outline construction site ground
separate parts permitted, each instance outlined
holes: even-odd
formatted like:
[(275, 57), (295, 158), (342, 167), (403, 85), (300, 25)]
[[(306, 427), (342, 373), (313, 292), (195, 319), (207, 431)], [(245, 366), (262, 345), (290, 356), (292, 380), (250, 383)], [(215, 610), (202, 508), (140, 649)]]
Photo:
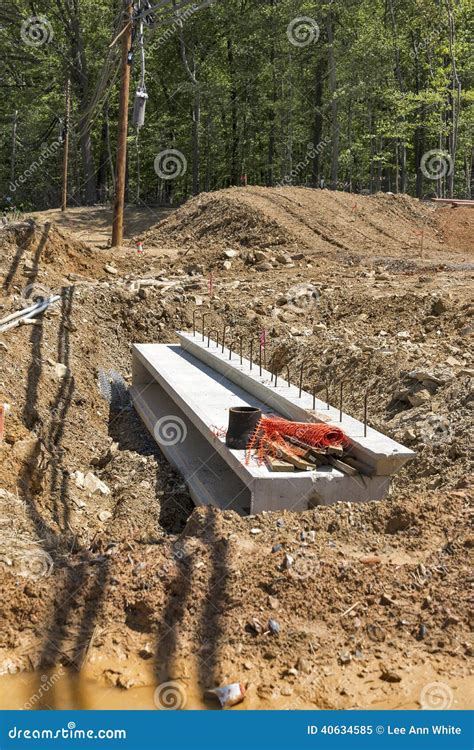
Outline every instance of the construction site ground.
[[(35, 213), (0, 228), (0, 318), (52, 292), (62, 299), (34, 322), (0, 334), (0, 402), (10, 403), (0, 455), (0, 708), (19, 708), (40, 693), (35, 708), (150, 708), (156, 706), (155, 687), (171, 681), (181, 687), (187, 708), (205, 708), (204, 689), (235, 682), (247, 684), (246, 698), (237, 708), (418, 708), (442, 699), (453, 708), (473, 708), (467, 685), (472, 672), (472, 549), (474, 545), (471, 501), (473, 281), (473, 209), (436, 206), (396, 195), (361, 196), (321, 190), (249, 187), (203, 194), (177, 209), (134, 209), (124, 248), (109, 248), (110, 211), (97, 207)], [(301, 512), (240, 517), (235, 512), (193, 507), (184, 482), (167, 463), (130, 404), (131, 343), (174, 342), (174, 330), (191, 330), (193, 309), (208, 312), (205, 329), (229, 326), (229, 340), (243, 334), (248, 355), (250, 338), (267, 331), (267, 360), (297, 382), (300, 363), (305, 358), (304, 388), (330, 389), (330, 400), (337, 404), (340, 381), (344, 383), (344, 410), (361, 419), (365, 391), (369, 389), (369, 424), (416, 451), (416, 458), (400, 472), (387, 499), (367, 504), (342, 503)], [(92, 474), (88, 492), (82, 480)]]

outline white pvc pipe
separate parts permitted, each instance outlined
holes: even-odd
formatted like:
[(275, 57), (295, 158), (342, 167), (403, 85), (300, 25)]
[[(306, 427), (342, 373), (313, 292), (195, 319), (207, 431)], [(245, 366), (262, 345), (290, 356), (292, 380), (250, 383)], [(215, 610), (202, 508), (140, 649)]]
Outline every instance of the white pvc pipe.
[(20, 324), (23, 320), (27, 320), (34, 317), (45, 310), (52, 304), (56, 302), (61, 298), (60, 295), (55, 295), (30, 307), (12, 314), (0, 321), (0, 333), (15, 327)]

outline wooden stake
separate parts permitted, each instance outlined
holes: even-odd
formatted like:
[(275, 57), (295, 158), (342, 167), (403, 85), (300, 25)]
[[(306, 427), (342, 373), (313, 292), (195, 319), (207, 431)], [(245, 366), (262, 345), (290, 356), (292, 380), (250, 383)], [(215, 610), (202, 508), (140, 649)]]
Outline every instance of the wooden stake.
[(63, 146), (63, 164), (62, 187), (62, 192), (61, 211), (65, 212), (67, 205), (68, 181), (68, 163), (69, 141), (70, 104), (70, 79), (68, 78), (66, 82), (65, 103), (64, 137)]
[(128, 55), (131, 47), (132, 25), (130, 21), (132, 12), (132, 1), (124, 0), (124, 26), (122, 38), (121, 81), (119, 111), (119, 129), (117, 151), (116, 184), (112, 236), (112, 247), (122, 246), (123, 234), (125, 191), (127, 143), (130, 76), (130, 66), (128, 60)]

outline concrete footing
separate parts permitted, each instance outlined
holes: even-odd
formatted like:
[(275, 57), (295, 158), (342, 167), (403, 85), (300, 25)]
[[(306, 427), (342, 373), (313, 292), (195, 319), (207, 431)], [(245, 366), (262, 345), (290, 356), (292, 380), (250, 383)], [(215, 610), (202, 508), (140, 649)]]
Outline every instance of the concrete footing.
[[(389, 489), (391, 474), (414, 454), (409, 450), (373, 430), (363, 439), (363, 425), (344, 414), (342, 423), (334, 421), (350, 436), (354, 452), (370, 469), (371, 476), (363, 475), (349, 476), (331, 466), (322, 466), (310, 472), (272, 472), (257, 463), (253, 456), (247, 464), (244, 451), (232, 450), (226, 446), (224, 434), (228, 423), (228, 409), (233, 406), (257, 406), (265, 414), (275, 414), (302, 421), (317, 420), (318, 409), (309, 413), (307, 406), (312, 397), (305, 393), (299, 399), (299, 390), (294, 386), (281, 385), (274, 388), (270, 383), (270, 373), (263, 371), (260, 378), (259, 370), (235, 355), (229, 360), (229, 351), (201, 341), (199, 335), (179, 334), (181, 345), (138, 344), (133, 346), (133, 382), (131, 393), (134, 406), (166, 457), (182, 475), (196, 505), (213, 505), (253, 514), (266, 510), (303, 510), (318, 504), (329, 504), (341, 500), (357, 502), (384, 498)], [(322, 421), (330, 421), (335, 410), (331, 409)]]

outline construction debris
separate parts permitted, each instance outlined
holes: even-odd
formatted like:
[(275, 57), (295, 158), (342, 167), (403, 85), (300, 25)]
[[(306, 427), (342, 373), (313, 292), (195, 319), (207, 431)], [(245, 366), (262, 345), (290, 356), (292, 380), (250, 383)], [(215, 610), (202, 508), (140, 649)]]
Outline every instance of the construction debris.
[(233, 683), (228, 685), (205, 691), (205, 699), (217, 699), (220, 704), (221, 708), (227, 708), (238, 704), (244, 700), (246, 692), (246, 686), (242, 683)]

